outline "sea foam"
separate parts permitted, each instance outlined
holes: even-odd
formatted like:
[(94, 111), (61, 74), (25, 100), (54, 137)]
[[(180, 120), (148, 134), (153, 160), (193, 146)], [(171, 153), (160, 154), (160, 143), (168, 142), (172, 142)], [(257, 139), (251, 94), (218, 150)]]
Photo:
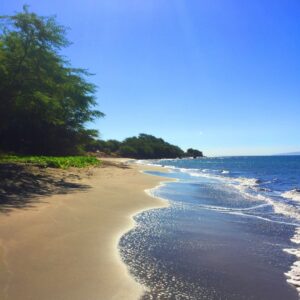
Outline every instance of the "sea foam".
[(281, 194), (282, 197), (296, 201), (300, 201), (300, 190), (298, 189), (293, 189), (289, 191), (287, 191)]
[[(292, 248), (284, 249), (284, 251), (292, 255), (296, 256), (297, 260), (293, 263), (289, 271), (284, 274), (287, 278), (287, 282), (296, 288), (298, 292), (300, 298), (300, 249), (299, 247), (297, 248)], [(291, 241), (295, 244), (299, 245), (300, 243), (300, 227), (297, 227), (294, 235), (291, 239)]]
[[(258, 201), (262, 201), (272, 206), (274, 210), (274, 212), (296, 220), (300, 222), (300, 212), (299, 208), (287, 203), (278, 200), (269, 195), (268, 190), (264, 191), (259, 185), (263, 182), (258, 178), (235, 177), (225, 176), (221, 175), (222, 171), (214, 170), (203, 169), (189, 168), (182, 168), (169, 165), (164, 166), (175, 172), (179, 172), (187, 174), (192, 177), (200, 177), (220, 181), (226, 185), (236, 190), (245, 198), (249, 200)], [(299, 190), (293, 190), (288, 192), (284, 193), (286, 197), (291, 195), (295, 198), (300, 197)], [(156, 163), (152, 162), (149, 164), (155, 165), (153, 164), (162, 166), (156, 161)], [(288, 222), (289, 224), (292, 222)]]
[[(262, 201), (262, 204), (254, 205), (248, 208), (230, 208), (211, 205), (201, 205), (202, 209), (216, 210), (222, 213), (236, 214), (241, 216), (258, 218), (268, 221), (290, 225), (295, 227), (295, 232), (290, 241), (295, 245), (283, 251), (296, 257), (296, 260), (291, 267), (289, 271), (285, 273), (288, 283), (294, 286), (298, 291), (300, 297), (300, 204), (300, 189), (291, 187), (292, 183), (297, 188), (297, 182), (296, 179), (298, 175), (293, 173), (288, 174), (282, 171), (282, 177), (274, 178), (275, 173), (279, 176), (276, 172), (271, 173), (267, 173), (268, 169), (264, 168), (262, 173), (260, 169), (256, 169), (251, 173), (241, 172), (241, 169), (234, 169), (235, 165), (228, 165), (230, 158), (226, 158), (227, 165), (218, 164), (214, 159), (211, 169), (209, 163), (187, 164), (183, 162), (172, 164), (172, 162), (155, 161), (154, 163), (170, 169), (175, 172), (184, 173), (192, 177), (199, 178), (206, 178), (221, 184), (237, 190), (243, 197), (249, 200)], [(260, 209), (264, 207), (270, 205), (276, 215), (286, 216), (283, 218), (272, 218), (272, 215), (255, 213)], [(245, 177), (252, 174), (261, 174), (262, 179)], [(240, 173), (243, 176), (237, 177), (233, 176)], [(282, 166), (286, 167), (289, 160)], [(193, 168), (183, 168), (188, 165)], [(289, 190), (282, 192), (285, 187)], [(217, 159), (222, 161), (222, 158)], [(245, 161), (245, 158), (240, 159)], [(243, 177), (244, 173), (247, 176)]]

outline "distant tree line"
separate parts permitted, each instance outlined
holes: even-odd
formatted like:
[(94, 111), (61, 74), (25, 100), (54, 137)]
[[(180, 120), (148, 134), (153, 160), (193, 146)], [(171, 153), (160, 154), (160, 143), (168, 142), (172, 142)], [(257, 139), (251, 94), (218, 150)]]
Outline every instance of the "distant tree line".
[(97, 136), (97, 131), (85, 129), (85, 124), (104, 114), (95, 109), (95, 85), (88, 82), (87, 78), (90, 74), (85, 70), (72, 67), (68, 61), (58, 52), (70, 44), (66, 37), (66, 29), (56, 23), (55, 17), (41, 17), (28, 11), (26, 5), (22, 12), (11, 16), (1, 16), (0, 21), (0, 150), (26, 154), (77, 154), (82, 152), (87, 144)]
[(141, 134), (137, 137), (133, 137), (127, 138), (122, 142), (115, 140), (94, 140), (86, 146), (86, 150), (92, 152), (102, 152), (103, 154), (110, 155), (133, 158), (142, 159), (174, 158), (191, 157), (202, 157), (203, 155), (201, 151), (194, 149), (190, 148), (185, 152), (180, 148), (165, 141), (161, 138), (158, 138), (151, 135), (145, 134)]

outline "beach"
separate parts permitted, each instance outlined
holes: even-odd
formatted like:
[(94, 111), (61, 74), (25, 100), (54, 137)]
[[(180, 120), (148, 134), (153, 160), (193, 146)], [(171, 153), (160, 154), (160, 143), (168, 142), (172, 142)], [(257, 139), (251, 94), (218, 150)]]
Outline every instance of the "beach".
[[(216, 164), (220, 164), (219, 159), (193, 160), (173, 160), (133, 163), (125, 159), (110, 159), (104, 159), (101, 168), (72, 169), (68, 171), (28, 169), (33, 173), (41, 173), (40, 181), (52, 182), (52, 186), (40, 186), (45, 194), (34, 197), (24, 192), (27, 198), (21, 204), (20, 199), (12, 206), (2, 205), (0, 220), (0, 282), (1, 286), (0, 299), (13, 300), (46, 300), (151, 299), (231, 299), (280, 300), (285, 299), (298, 300), (297, 274), (287, 275), (291, 267), (297, 271), (298, 261), (289, 252), (297, 251), (293, 241), (298, 222), (291, 217), (277, 213), (273, 204), (261, 197), (265, 181), (252, 178), (232, 177), (231, 160), (242, 160), (238, 158), (230, 158), (221, 163), (222, 168), (216, 171)], [(201, 171), (200, 164), (213, 164), (213, 172)], [(247, 161), (254, 158), (241, 158)], [(225, 163), (229, 170), (223, 169)], [(293, 283), (288, 283), (291, 276)]]
[(25, 1), (1, 1), (0, 32), (0, 300), (300, 300), (300, 91), (299, 87), (300, 67), (300, 1), (221, 1), (115, 1), (87, 1), (79, 0)]
[(127, 268), (120, 258), (118, 247), (120, 237), (134, 226), (132, 216), (143, 210), (156, 207), (163, 207), (167, 205), (164, 201), (149, 196), (144, 191), (157, 185), (163, 178), (142, 174), (141, 170), (154, 170), (158, 168), (123, 164), (118, 160), (113, 163), (106, 163), (105, 167), (92, 169), (88, 176), (74, 180), (87, 188), (75, 192), (41, 197), (33, 202), (18, 208), (14, 208), (0, 215), (0, 271), (0, 298), (10, 300), (42, 300), (123, 299), (137, 299), (143, 294), (144, 290), (129, 274)]

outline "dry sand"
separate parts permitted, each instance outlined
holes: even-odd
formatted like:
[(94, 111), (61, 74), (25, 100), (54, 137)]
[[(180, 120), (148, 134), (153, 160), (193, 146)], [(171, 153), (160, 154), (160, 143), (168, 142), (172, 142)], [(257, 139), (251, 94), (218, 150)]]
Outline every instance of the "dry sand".
[(158, 177), (141, 174), (140, 170), (149, 168), (133, 165), (128, 168), (122, 168), (110, 165), (103, 168), (95, 169), (93, 177), (81, 179), (80, 183), (90, 185), (90, 189), (68, 194), (44, 197), (33, 205), (19, 209), (15, 209), (8, 214), (0, 214), (0, 299), (17, 300), (84, 300), (137, 299), (143, 294), (143, 288), (128, 274), (126, 266), (122, 262), (119, 256), (117, 247), (120, 236), (135, 225), (131, 217), (140, 210), (167, 205), (162, 201), (148, 196), (144, 190), (153, 187), (159, 183), (162, 179)]

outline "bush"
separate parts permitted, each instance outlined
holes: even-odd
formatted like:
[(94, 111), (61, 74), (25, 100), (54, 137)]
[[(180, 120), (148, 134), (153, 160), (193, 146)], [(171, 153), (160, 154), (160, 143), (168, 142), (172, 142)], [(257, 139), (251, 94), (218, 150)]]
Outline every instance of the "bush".
[(71, 167), (76, 167), (81, 168), (89, 166), (98, 166), (101, 162), (97, 158), (90, 156), (68, 156), (64, 157), (42, 156), (16, 156), (11, 155), (7, 156), (0, 156), (0, 163), (28, 163), (44, 167), (60, 168), (65, 169)]

